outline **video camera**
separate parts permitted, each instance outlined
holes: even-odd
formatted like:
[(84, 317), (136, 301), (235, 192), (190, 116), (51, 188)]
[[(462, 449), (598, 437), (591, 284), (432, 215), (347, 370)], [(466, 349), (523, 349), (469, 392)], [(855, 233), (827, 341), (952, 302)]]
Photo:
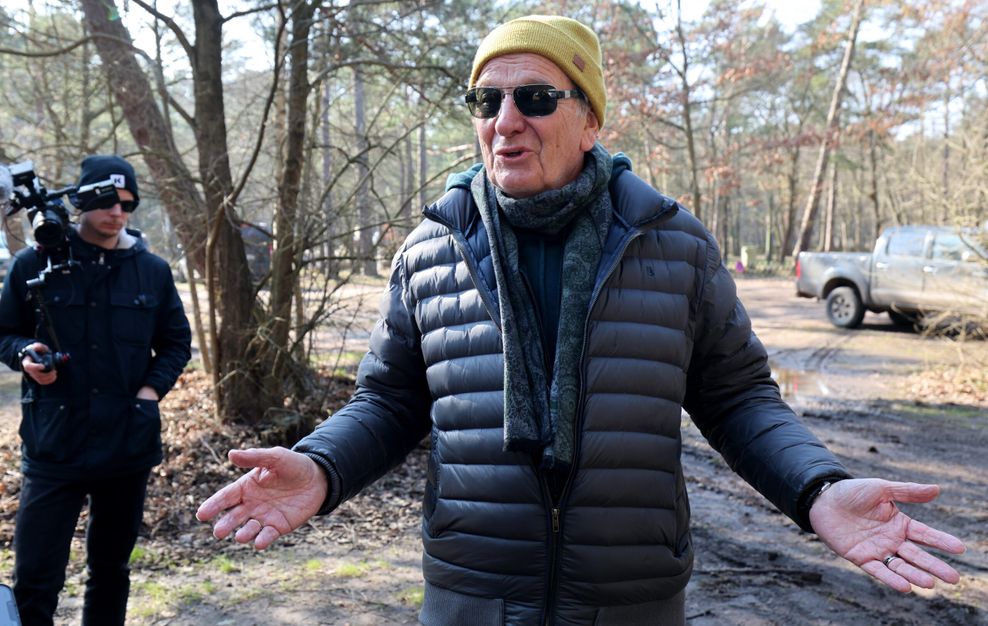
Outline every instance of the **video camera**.
[(34, 239), (45, 251), (56, 252), (63, 251), (67, 244), (67, 233), (69, 226), (69, 216), (61, 197), (68, 196), (74, 205), (81, 208), (112, 206), (120, 200), (115, 186), (110, 179), (80, 187), (70, 186), (48, 192), (37, 177), (31, 160), (9, 165), (0, 165), (0, 206), (3, 210), (4, 217), (9, 217), (24, 209), (32, 226)]
[(0, 165), (0, 209), (5, 219), (24, 209), (32, 226), (34, 239), (45, 258), (46, 265), (35, 278), (27, 280), (26, 284), (38, 296), (33, 299), (39, 319), (48, 326), (49, 334), (57, 351), (46, 353), (27, 352), (33, 361), (44, 365), (46, 372), (66, 364), (70, 358), (69, 354), (61, 351), (45, 305), (45, 300), (40, 291), (48, 275), (57, 270), (67, 274), (75, 263), (69, 248), (67, 234), (70, 227), (69, 214), (61, 197), (68, 196), (74, 205), (83, 209), (111, 207), (120, 201), (112, 179), (78, 187), (74, 185), (48, 192), (34, 173), (33, 161), (25, 161), (7, 166)]

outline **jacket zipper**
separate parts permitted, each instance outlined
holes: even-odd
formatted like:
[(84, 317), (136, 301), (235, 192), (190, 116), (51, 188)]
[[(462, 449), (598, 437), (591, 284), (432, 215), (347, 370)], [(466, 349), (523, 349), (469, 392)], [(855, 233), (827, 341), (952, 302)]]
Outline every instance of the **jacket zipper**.
[(558, 502), (554, 500), (544, 473), (535, 467), (536, 471), (540, 471), (540, 479), (545, 499), (551, 503), (550, 512), (550, 518), (551, 530), (549, 552), (549, 569), (547, 581), (547, 588), (542, 620), (543, 626), (549, 626), (552, 622), (556, 597), (557, 572), (560, 549), (561, 513), (562, 503), (566, 496), (575, 468), (575, 462), (568, 475)]
[[(578, 406), (580, 411), (574, 426), (574, 459), (557, 504), (553, 498), (544, 474), (540, 471), (540, 481), (545, 499), (551, 503), (550, 512), (551, 535), (550, 540), (550, 566), (545, 606), (542, 618), (542, 625), (551, 626), (557, 592), (556, 572), (559, 555), (559, 537), (561, 530), (561, 515), (575, 471), (578, 465), (580, 445), (582, 440), (583, 405), (586, 391), (585, 386), (584, 365), (590, 317), (603, 285), (607, 282), (631, 242), (641, 236), (645, 228), (666, 220), (674, 215), (676, 211), (669, 211), (648, 222), (634, 227), (634, 232), (630, 234), (612, 256), (607, 271), (597, 283), (592, 293), (584, 326), (584, 341), (579, 372), (579, 393)], [(465, 238), (462, 233), (439, 215), (426, 212), (427, 217), (447, 227), (457, 248), (466, 265), (480, 296), (488, 309), (491, 318), (500, 332), (500, 321), (494, 313), (498, 310), (491, 299), (495, 294), (489, 293), (471, 254)], [(540, 470), (533, 462), (534, 470)]]
[(584, 416), (584, 403), (586, 395), (585, 380), (585, 366), (587, 345), (591, 315), (603, 286), (611, 276), (630, 244), (644, 232), (639, 228), (627, 238), (611, 258), (609, 267), (593, 290), (584, 325), (583, 346), (580, 357), (579, 380), (578, 416), (574, 426), (574, 458), (558, 502), (553, 501), (544, 474), (541, 479), (543, 489), (552, 505), (550, 512), (552, 532), (551, 540), (549, 582), (542, 622), (543, 626), (551, 626), (553, 620), (556, 600), (558, 595), (557, 582), (557, 573), (560, 550), (561, 513), (564, 507), (572, 480), (579, 463), (579, 453), (582, 441), (582, 423)]

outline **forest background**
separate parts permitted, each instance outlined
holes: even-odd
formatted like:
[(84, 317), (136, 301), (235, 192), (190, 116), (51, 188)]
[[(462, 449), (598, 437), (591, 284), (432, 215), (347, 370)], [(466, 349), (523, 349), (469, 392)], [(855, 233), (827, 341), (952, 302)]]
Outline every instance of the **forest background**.
[[(318, 378), (320, 331), (345, 324), (335, 303), (353, 280), (381, 274), (425, 204), (441, 196), (446, 176), (481, 160), (462, 96), (476, 44), (495, 24), (527, 13), (557, 13), (579, 19), (599, 34), (603, 48), (609, 109), (600, 140), (609, 150), (627, 153), (637, 174), (689, 207), (715, 233), (731, 266), (743, 257), (749, 270), (790, 271), (794, 250), (867, 250), (882, 227), (910, 223), (980, 226), (988, 220), (988, 5), (979, 0), (825, 0), (800, 22), (781, 24), (762, 2), (711, 1), (700, 15), (685, 14), (679, 2), (349, 0), (267, 1), (43, 0), (0, 7), (0, 164), (29, 160), (49, 190), (73, 182), (83, 154), (120, 153), (138, 165), (143, 203), (131, 221), (189, 285), (199, 362), (211, 379), (217, 416), (222, 422), (276, 429), (287, 442), (326, 414)], [(3, 225), (12, 250), (27, 240), (31, 230), (18, 218)], [(271, 263), (252, 275), (248, 258), (257, 255), (256, 232)]]

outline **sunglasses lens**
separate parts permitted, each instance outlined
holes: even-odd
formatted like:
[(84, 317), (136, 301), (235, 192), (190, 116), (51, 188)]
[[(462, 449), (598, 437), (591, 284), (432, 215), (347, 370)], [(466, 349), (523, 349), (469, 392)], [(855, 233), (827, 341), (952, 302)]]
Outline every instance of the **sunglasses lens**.
[(87, 209), (95, 209), (102, 210), (109, 209), (116, 205), (119, 200), (115, 193), (111, 195), (105, 195), (95, 198)]
[(132, 201), (121, 200), (119, 203), (123, 212), (130, 213), (134, 211), (136, 207), (136, 202)]
[(491, 118), (496, 116), (500, 108), (502, 97), (501, 91), (496, 88), (481, 88), (470, 89), (467, 93), (466, 100), (469, 110), (474, 117), (481, 118)]
[[(549, 115), (556, 111), (559, 97), (573, 97), (572, 93), (566, 93), (562, 95), (551, 85), (536, 84), (515, 87), (511, 92), (515, 105), (522, 114), (527, 117), (539, 117)], [(494, 87), (479, 87), (468, 90), (464, 98), (472, 115), (478, 118), (487, 119), (496, 117), (499, 113), (504, 95), (502, 89)]]
[(550, 115), (557, 109), (557, 99), (549, 93), (554, 88), (549, 85), (526, 85), (515, 88), (513, 92), (514, 101), (520, 112), (525, 116), (534, 117)]

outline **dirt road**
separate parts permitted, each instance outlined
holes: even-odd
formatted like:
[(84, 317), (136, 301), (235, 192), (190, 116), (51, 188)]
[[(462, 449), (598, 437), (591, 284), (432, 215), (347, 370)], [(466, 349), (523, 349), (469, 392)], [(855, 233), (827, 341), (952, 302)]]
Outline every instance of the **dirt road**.
[[(963, 372), (966, 364), (986, 361), (984, 342), (959, 343), (922, 337), (892, 326), (885, 316), (868, 315), (861, 330), (843, 332), (828, 325), (820, 304), (795, 298), (788, 279), (740, 279), (739, 291), (769, 352), (784, 392), (807, 424), (857, 475), (942, 484), (943, 493), (935, 503), (921, 507), (903, 507), (920, 519), (963, 538), (969, 552), (947, 559), (964, 575), (959, 585), (905, 595), (886, 589), (849, 564), (835, 558), (813, 535), (803, 533), (733, 474), (684, 417), (684, 464), (689, 484), (697, 554), (695, 575), (688, 589), (688, 622), (698, 626), (729, 625), (988, 624), (988, 513), (983, 505), (988, 488), (988, 402), (978, 395), (943, 395), (928, 382)], [(205, 527), (167, 543), (142, 540), (134, 566), (134, 582), (128, 624), (165, 625), (414, 624), (421, 593), (417, 512), (397, 503), (421, 493), (409, 477), (420, 473), (425, 461), (419, 452), (394, 477), (387, 477), (374, 489), (347, 505), (345, 513), (318, 520), (303, 532), (260, 554), (228, 542), (214, 544)], [(77, 624), (82, 573), (77, 564), (59, 612), (60, 624)], [(384, 539), (362, 532), (361, 520), (385, 510), (394, 515)]]
[(841, 331), (826, 322), (821, 304), (793, 297), (789, 281), (739, 280), (739, 292), (770, 355), (783, 389), (808, 426), (858, 475), (907, 481), (940, 483), (944, 491), (937, 501), (924, 507), (902, 507), (922, 520), (961, 537), (968, 544), (968, 553), (948, 560), (964, 575), (961, 584), (906, 596), (879, 586), (850, 564), (836, 559), (814, 536), (799, 532), (726, 468), (691, 426), (686, 428), (685, 464), (690, 482), (697, 553), (696, 574), (688, 589), (690, 625), (896, 624), (988, 624), (988, 539), (984, 498), (988, 490), (988, 404), (935, 403), (918, 394), (926, 377), (986, 359), (985, 343), (926, 338), (892, 325), (886, 316), (868, 314), (861, 330)]

